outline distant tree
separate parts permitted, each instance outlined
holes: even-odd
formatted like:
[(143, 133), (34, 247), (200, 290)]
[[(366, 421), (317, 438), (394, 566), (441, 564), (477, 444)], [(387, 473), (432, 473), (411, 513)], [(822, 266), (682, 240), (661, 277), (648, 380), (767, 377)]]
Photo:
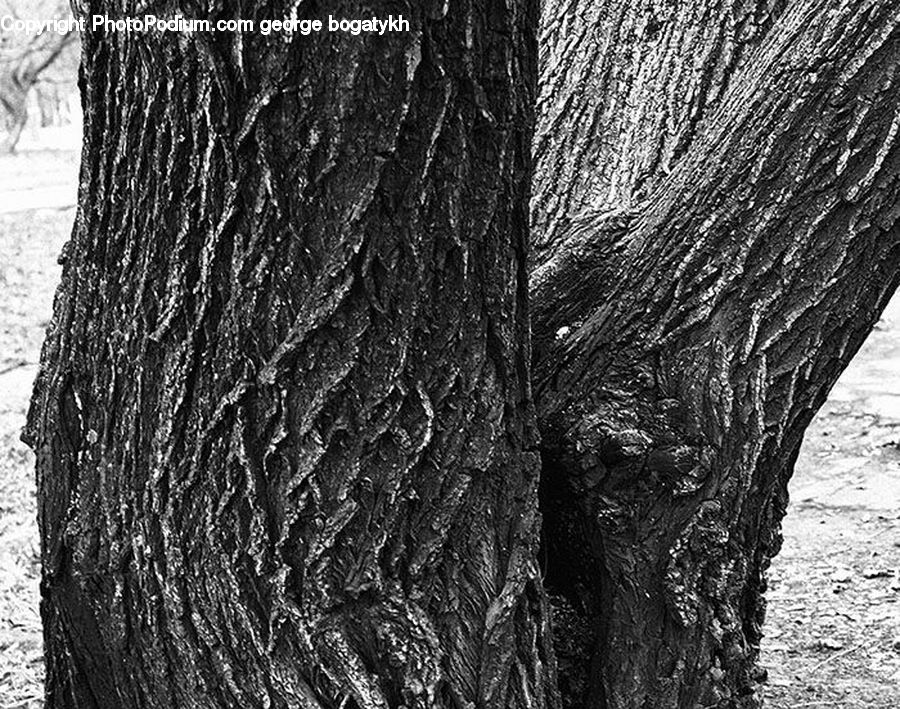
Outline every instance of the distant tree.
[[(45, 32), (39, 35), (29, 37), (5, 33), (0, 39), (0, 107), (3, 113), (3, 124), (7, 134), (1, 149), (8, 152), (14, 151), (28, 119), (28, 107), (29, 99), (35, 89), (55, 65), (66, 64), (67, 70), (53, 82), (57, 86), (44, 92), (42, 108), (42, 123), (47, 119), (46, 110), (52, 110), (47, 100), (52, 94), (58, 107), (60, 91), (58, 85), (66, 85), (69, 91), (74, 91), (78, 52), (78, 32), (57, 33)], [(65, 17), (70, 14), (67, 3), (51, 0), (36, 2), (17, 0), (6, 0), (0, 3), (0, 14), (21, 18), (46, 20)]]

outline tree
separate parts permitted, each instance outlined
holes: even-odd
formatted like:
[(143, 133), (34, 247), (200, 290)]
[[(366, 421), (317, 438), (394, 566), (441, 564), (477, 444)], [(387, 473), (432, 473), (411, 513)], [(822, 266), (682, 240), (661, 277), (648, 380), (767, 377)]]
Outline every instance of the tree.
[[(900, 9), (869, 0), (747, 2), (738, 10), (711, 0), (684, 0), (671, 4), (545, 0), (541, 30), (540, 97), (535, 97), (537, 15), (528, 3), (469, 2), (402, 6), (413, 32), (383, 37), (318, 35), (279, 42), (256, 35), (89, 36), (84, 51), (86, 142), (81, 202), (31, 412), (27, 436), (37, 452), (49, 706), (417, 706), (665, 708), (758, 707), (756, 659), (763, 615), (766, 566), (777, 551), (788, 482), (804, 430), (896, 287), (900, 272)], [(536, 103), (533, 261), (526, 274), (532, 109)], [(537, 420), (540, 429), (543, 580), (537, 572)], [(372, 8), (347, 2), (333, 14), (372, 15)], [(270, 1), (255, 16), (279, 17), (290, 8)], [(529, 369), (529, 279), (535, 352)]]
[(534, 386), (543, 437), (545, 538), (551, 541), (547, 582), (568, 629), (558, 626), (561, 684), (568, 703), (610, 707), (755, 707), (766, 566), (778, 549), (788, 483), (805, 429), (839, 375), (871, 329), (900, 280), (900, 142), (900, 13), (896, 5), (848, 0), (799, 0), (780, 13), (780, 3), (746, 3), (742, 14), (719, 2), (679, 2), (664, 15), (641, 3), (546, 3), (543, 30), (535, 208), (537, 254), (533, 279), (535, 362)]
[[(396, 4), (412, 29), (382, 36), (324, 32), (283, 42), (258, 33), (88, 34), (82, 41), (86, 141), (80, 204), (35, 394), (28, 436), (37, 454), (48, 707), (307, 707), (554, 706), (552, 650), (537, 561), (539, 456), (530, 396), (526, 271), (530, 145), (536, 77), (536, 4), (483, 2)], [(282, 18), (292, 4), (268, 1), (243, 19)], [(372, 16), (376, 8), (347, 2), (329, 9), (337, 16)], [(102, 9), (114, 17), (121, 6), (108, 1)]]
[[(9, 152), (14, 151), (28, 119), (28, 98), (54, 65), (60, 62), (77, 62), (78, 33), (71, 31), (62, 33), (45, 32), (31, 37), (4, 36), (0, 42), (0, 108), (3, 112), (7, 137), (2, 149)], [(21, 19), (33, 19), (46, 20), (52, 17), (63, 18), (69, 14), (65, 4), (55, 0), (36, 3), (32, 2), (26, 7), (20, 7), (18, 3), (7, 0), (0, 8), (0, 14)]]

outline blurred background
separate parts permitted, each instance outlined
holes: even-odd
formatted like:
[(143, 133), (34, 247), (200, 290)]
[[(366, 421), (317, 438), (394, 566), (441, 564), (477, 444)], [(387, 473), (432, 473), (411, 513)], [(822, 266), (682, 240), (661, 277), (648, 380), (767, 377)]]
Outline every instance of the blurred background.
[[(809, 430), (791, 487), (792, 502), (784, 527), (784, 545), (770, 572), (769, 611), (761, 663), (766, 673), (768, 706), (780, 709), (831, 707), (886, 709), (900, 706), (900, 298), (895, 300)], [(77, 34), (47, 34), (35, 37), (0, 32), (0, 709), (42, 707), (42, 647), (38, 601), (39, 563), (33, 456), (19, 438), (60, 271), (56, 259), (74, 221), (81, 128), (76, 80), (79, 51)], [(0, 0), (0, 16), (43, 19), (67, 16), (67, 3), (51, 0)]]
[[(76, 80), (79, 52), (79, 36), (74, 32), (63, 34), (46, 32), (36, 36), (0, 30), (0, 128), (4, 132), (0, 142), (0, 153), (11, 153), (24, 144), (43, 143), (71, 148), (71, 139), (76, 136), (80, 110)], [(61, 0), (0, 0), (0, 17), (42, 21), (70, 17), (68, 4)]]

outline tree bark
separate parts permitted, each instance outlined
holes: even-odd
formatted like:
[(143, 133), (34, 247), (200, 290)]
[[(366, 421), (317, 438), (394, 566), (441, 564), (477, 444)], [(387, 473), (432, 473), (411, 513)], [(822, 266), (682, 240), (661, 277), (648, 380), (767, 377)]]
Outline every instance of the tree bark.
[[(804, 0), (792, 4), (735, 71), (667, 175), (642, 146), (633, 153), (627, 135), (655, 139), (674, 160), (684, 127), (670, 133), (653, 109), (624, 129), (602, 122), (584, 149), (600, 170), (573, 191), (595, 207), (571, 219), (556, 210), (555, 174), (537, 175), (535, 203), (544, 244), (533, 277), (536, 399), (543, 439), (542, 503), (548, 552), (547, 584), (555, 603), (561, 688), (566, 705), (627, 709), (760, 706), (755, 666), (764, 611), (765, 569), (778, 549), (788, 483), (806, 426), (872, 327), (900, 280), (900, 12), (894, 4), (857, 0)], [(625, 172), (607, 172), (610, 149)], [(581, 110), (574, 98), (561, 112)], [(620, 106), (621, 94), (601, 101)]]
[(556, 243), (579, 215), (597, 209), (627, 210), (651, 196), (686, 154), (728, 92), (742, 65), (766, 37), (783, 11), (787, 0), (678, 0), (664, 4), (654, 0), (543, 0), (540, 36), (539, 95), (535, 158), (533, 221), (537, 261), (549, 258)]
[[(564, 706), (632, 709), (757, 708), (756, 660), (764, 610), (765, 569), (778, 549), (787, 485), (804, 430), (900, 281), (900, 10), (872, 0), (643, 3), (545, 0), (534, 202), (534, 382), (541, 431), (544, 588), (537, 567), (537, 439), (530, 389), (527, 274), (529, 155), (537, 64), (532, 3), (471, 0), (391, 5), (412, 22), (412, 33), (380, 38), (324, 35), (277, 41), (257, 35), (87, 36), (82, 74), (86, 122), (80, 205), (26, 433), (37, 453), (49, 707), (547, 707)], [(386, 7), (348, 1), (328, 9), (337, 16), (370, 16)], [(257, 6), (254, 19), (287, 15), (287, 1)], [(124, 3), (105, 2), (91, 11), (119, 13)], [(553, 650), (545, 589), (554, 604)]]
[[(255, 34), (138, 35), (89, 33), (84, 39), (82, 78), (86, 125), (79, 208), (26, 432), (37, 454), (48, 709), (211, 707), (551, 707), (557, 705), (548, 615), (537, 568), (539, 459), (530, 387), (526, 268), (531, 140), (535, 86), (537, 8), (531, 2), (332, 3), (328, 11), (340, 18), (403, 13), (412, 31), (379, 37), (323, 33), (284, 41)], [(248, 19), (282, 18), (293, 4), (272, 1), (241, 8)], [(235, 17), (241, 4), (214, 3), (202, 17)], [(120, 16), (128, 2), (92, 3), (91, 11)]]

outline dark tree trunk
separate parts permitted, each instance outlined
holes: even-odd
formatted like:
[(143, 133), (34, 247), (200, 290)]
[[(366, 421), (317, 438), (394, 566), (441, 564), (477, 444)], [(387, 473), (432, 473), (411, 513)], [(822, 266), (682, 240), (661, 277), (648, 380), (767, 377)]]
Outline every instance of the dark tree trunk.
[[(542, 707), (556, 704), (549, 622), (537, 565), (537, 437), (530, 397), (526, 264), (537, 10), (530, 1), (471, 0), (458, 2), (331, 3), (327, 12), (350, 18), (402, 12), (413, 30), (381, 37), (322, 34), (285, 41), (256, 34), (90, 35), (84, 38), (82, 78), (86, 124), (79, 210), (26, 433), (38, 457), (48, 709), (211, 707)], [(284, 17), (296, 3), (272, 1), (208, 14), (202, 16)], [(91, 3), (91, 11), (117, 15), (128, 2)]]
[[(545, 0), (535, 181), (534, 384), (542, 434), (545, 585), (553, 603), (559, 687), (543, 588), (536, 568), (537, 444), (530, 395), (526, 254), (536, 11), (528, 2), (469, 1), (391, 6), (412, 21), (412, 33), (379, 38), (319, 35), (282, 42), (255, 35), (87, 36), (82, 75), (86, 120), (81, 202), (27, 432), (37, 450), (49, 707), (535, 707), (564, 705), (620, 709), (756, 708), (756, 669), (766, 567), (777, 550), (788, 481), (803, 432), (900, 280), (900, 9), (867, 0), (678, 1), (667, 5), (619, 0)], [(387, 9), (349, 1), (327, 9), (334, 15), (369, 16)], [(291, 2), (256, 8), (257, 17), (282, 17)]]
[[(583, 3), (601, 13), (606, 4), (631, 19), (616, 25), (612, 9), (592, 32), (542, 47), (543, 78), (535, 204), (540, 249), (533, 278), (536, 401), (543, 438), (542, 499), (561, 688), (565, 705), (631, 709), (759, 706), (755, 668), (764, 611), (765, 569), (779, 547), (789, 477), (806, 427), (836, 379), (866, 337), (900, 280), (900, 10), (895, 3), (854, 0), (798, 0), (781, 17), (763, 20), (744, 44), (727, 3), (682, 1), (653, 33), (638, 3)], [(584, 68), (599, 93), (580, 94), (571, 72), (555, 95), (548, 87), (557, 66), (592, 61), (593, 42), (610, 50), (599, 76)], [(690, 21), (714, 36), (723, 25), (733, 32), (721, 59), (691, 52)], [(545, 38), (557, 28), (545, 9)], [(589, 21), (587, 10), (569, 7), (572, 16)], [(635, 74), (643, 72), (651, 83), (646, 92)]]

